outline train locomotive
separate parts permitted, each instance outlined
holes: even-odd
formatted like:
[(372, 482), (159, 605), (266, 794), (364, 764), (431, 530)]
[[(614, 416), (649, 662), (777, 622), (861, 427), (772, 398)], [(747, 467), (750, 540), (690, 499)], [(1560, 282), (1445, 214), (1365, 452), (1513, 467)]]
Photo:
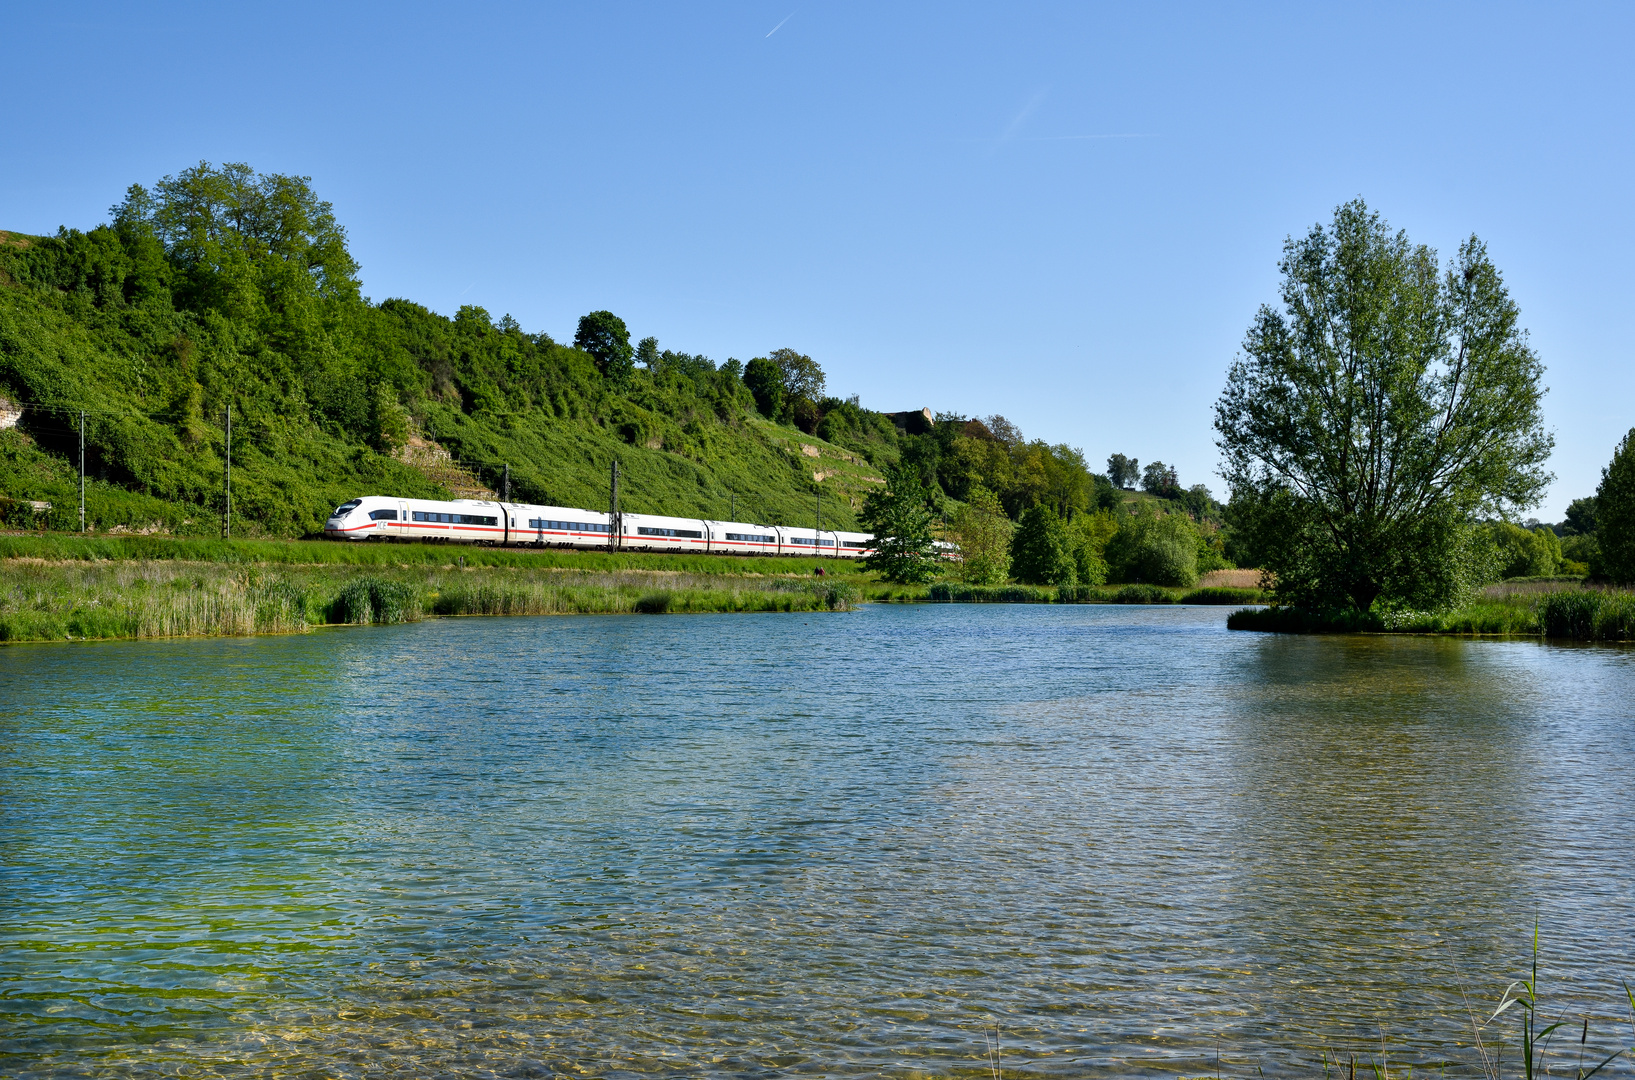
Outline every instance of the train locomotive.
[(584, 509), (482, 500), (439, 501), (369, 496), (348, 501), (334, 510), (323, 528), (325, 537), (350, 540), (392, 539), (431, 540), (498, 546), (601, 548), (662, 552), (684, 551), (752, 555), (796, 555), (858, 559), (873, 553), (873, 538), (870, 534), (630, 513), (615, 516)]

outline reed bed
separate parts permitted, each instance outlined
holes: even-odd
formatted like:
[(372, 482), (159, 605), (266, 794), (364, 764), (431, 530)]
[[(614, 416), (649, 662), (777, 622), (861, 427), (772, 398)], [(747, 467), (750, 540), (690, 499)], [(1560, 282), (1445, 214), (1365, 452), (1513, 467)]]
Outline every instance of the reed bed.
[(609, 572), (494, 568), (411, 570), (334, 566), (269, 568), (168, 561), (72, 562), (15, 559), (0, 561), (0, 642), (300, 633), (325, 624), (387, 624), (413, 622), (429, 616), (657, 613), (850, 610), (860, 598), (856, 586), (844, 581), (777, 576), (724, 577), (717, 574), (626, 570)]
[(0, 536), (0, 560), (32, 558), (55, 562), (166, 561), (217, 563), (247, 566), (301, 566), (328, 565), (383, 568), (502, 567), (533, 570), (548, 569), (588, 571), (659, 570), (716, 576), (811, 574), (821, 564), (828, 576), (851, 576), (862, 572), (857, 560), (792, 556), (756, 556), (563, 549), (501, 548), (414, 542), (345, 542), (325, 540), (221, 540), (128, 535), (16, 534)]

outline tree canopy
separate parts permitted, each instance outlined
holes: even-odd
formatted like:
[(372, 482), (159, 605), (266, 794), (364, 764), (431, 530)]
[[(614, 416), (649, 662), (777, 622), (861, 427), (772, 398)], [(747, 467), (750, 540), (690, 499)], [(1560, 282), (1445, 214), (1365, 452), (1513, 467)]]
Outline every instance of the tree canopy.
[(580, 318), (573, 345), (594, 357), (598, 369), (614, 386), (626, 385), (633, 365), (634, 353), (630, 344), (630, 334), (623, 320), (609, 311), (594, 311)]
[(901, 584), (918, 584), (929, 580), (936, 574), (937, 562), (933, 544), (932, 513), (927, 501), (928, 494), (915, 471), (897, 468), (889, 471), (885, 489), (869, 493), (860, 518), (874, 534), (874, 552), (867, 557), (866, 564), (887, 580)]
[(1612, 460), (1604, 469), (1595, 500), (1595, 514), (1601, 559), (1601, 570), (1606, 577), (1618, 584), (1635, 584), (1635, 429), (1631, 429), (1617, 447)]
[(1473, 517), (1479, 513), (1501, 516), (1536, 504), (1549, 478), (1544, 466), (1554, 442), (1541, 425), (1542, 367), (1519, 324), (1519, 312), (1480, 240), (1471, 236), (1444, 270), (1431, 248), (1412, 244), (1358, 200), (1338, 207), (1333, 222), (1285, 244), (1280, 309), (1263, 305), (1253, 321), (1216, 407), (1215, 425), (1234, 499), (1252, 517), (1282, 600), (1306, 607), (1370, 606), (1378, 599), (1428, 608), (1452, 603), (1474, 573)]

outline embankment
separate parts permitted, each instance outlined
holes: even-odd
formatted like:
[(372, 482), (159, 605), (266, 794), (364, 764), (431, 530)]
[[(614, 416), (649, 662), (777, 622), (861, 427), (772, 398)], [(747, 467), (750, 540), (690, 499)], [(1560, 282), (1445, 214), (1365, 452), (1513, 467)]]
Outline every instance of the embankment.
[(24, 537), (0, 539), (0, 642), (300, 633), (322, 625), (402, 623), (438, 616), (849, 610), (859, 596), (850, 567), (815, 578), (802, 560), (568, 552), (531, 552), (404, 545), (375, 546), (285, 542), (170, 541)]

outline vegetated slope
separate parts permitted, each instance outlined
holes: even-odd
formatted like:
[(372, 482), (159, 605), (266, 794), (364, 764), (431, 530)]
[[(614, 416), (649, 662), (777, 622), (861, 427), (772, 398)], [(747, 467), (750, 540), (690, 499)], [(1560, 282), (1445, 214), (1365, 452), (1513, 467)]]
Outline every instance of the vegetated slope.
[(77, 523), (78, 411), (87, 413), (88, 516), (98, 525), (208, 534), (219, 528), (224, 466), (224, 410), (232, 405), (234, 529), (253, 534), (292, 535), (313, 532), (333, 505), (365, 491), (431, 497), (499, 488), (506, 463), (517, 500), (605, 508), (611, 460), (622, 462), (622, 506), (637, 511), (725, 517), (735, 494), (740, 518), (806, 524), (816, 514), (819, 482), (828, 490), (823, 519), (833, 527), (850, 527), (875, 467), (821, 439), (759, 420), (752, 398), (734, 372), (702, 368), (637, 371), (623, 388), (610, 386), (589, 355), (466, 307), (452, 320), (403, 300), (371, 304), (352, 289), (326, 289), (308, 273), (291, 290), (284, 267), (214, 266), (208, 276), (244, 279), (200, 289), (200, 268), (183, 266), (148, 230), (129, 224), (46, 238), (0, 235), (0, 395), (23, 407), (22, 422), (0, 433), (0, 492), (10, 498), (12, 524), (30, 524), (29, 501), (51, 502), (50, 525), (64, 529)]
[(827, 395), (821, 367), (789, 348), (742, 363), (664, 350), (650, 337), (633, 350), (624, 323), (609, 312), (589, 313), (570, 347), (471, 305), (449, 319), (407, 300), (369, 301), (330, 205), (317, 199), (305, 178), (257, 174), (247, 166), (199, 164), (148, 189), (133, 185), (106, 225), (47, 238), (0, 233), (0, 519), (12, 527), (77, 527), (79, 417), (85, 412), (88, 520), (93, 528), (209, 535), (220, 527), (225, 459), (224, 412), (231, 407), (234, 534), (291, 537), (315, 532), (332, 506), (362, 493), (433, 497), (484, 495), (500, 488), (508, 464), (513, 499), (599, 509), (606, 507), (610, 463), (621, 463), (621, 506), (634, 511), (806, 525), (821, 517), (828, 527), (855, 528), (865, 495), (894, 474), (940, 509), (980, 488), (993, 492), (1011, 517), (1043, 503), (1065, 516), (1112, 500), (1111, 488), (1072, 447), (1027, 440), (1004, 418), (875, 412)]

